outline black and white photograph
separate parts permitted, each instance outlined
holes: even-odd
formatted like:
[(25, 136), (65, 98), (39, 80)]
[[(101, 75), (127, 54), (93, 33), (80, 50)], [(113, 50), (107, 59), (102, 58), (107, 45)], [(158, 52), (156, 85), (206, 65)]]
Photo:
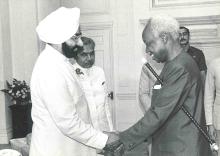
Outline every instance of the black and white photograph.
[(0, 0), (0, 156), (220, 156), (220, 0), (80, 0)]

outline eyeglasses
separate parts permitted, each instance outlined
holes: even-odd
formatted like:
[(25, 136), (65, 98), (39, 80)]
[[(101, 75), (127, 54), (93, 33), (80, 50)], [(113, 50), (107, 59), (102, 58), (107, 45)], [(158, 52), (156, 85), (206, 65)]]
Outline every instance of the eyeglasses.
[(78, 32), (70, 38), (74, 39), (72, 40), (77, 40), (82, 37), (82, 33), (80, 32)]

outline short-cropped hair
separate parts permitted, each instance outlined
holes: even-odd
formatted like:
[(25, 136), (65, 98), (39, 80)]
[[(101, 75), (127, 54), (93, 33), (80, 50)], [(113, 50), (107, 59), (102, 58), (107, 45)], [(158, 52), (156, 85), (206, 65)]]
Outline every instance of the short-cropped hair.
[(93, 39), (86, 37), (82, 36), (81, 39), (83, 43), (83, 47), (85, 45), (90, 45), (94, 50), (95, 46), (95, 41), (94, 43)]
[(179, 25), (178, 21), (174, 18), (167, 15), (158, 15), (154, 16), (150, 18), (148, 24), (146, 25), (150, 27), (152, 31), (155, 36), (159, 36), (162, 33), (169, 33), (172, 37), (175, 40), (179, 38)]
[(190, 32), (188, 28), (184, 26), (180, 26), (179, 29), (185, 29), (190, 36)]
[(81, 39), (83, 43), (83, 46), (78, 46), (78, 45), (73, 48), (74, 56), (72, 57), (76, 58), (77, 54), (83, 51), (83, 47), (85, 46), (89, 46), (93, 49), (95, 49), (95, 42), (90, 38), (83, 36), (82, 35)]

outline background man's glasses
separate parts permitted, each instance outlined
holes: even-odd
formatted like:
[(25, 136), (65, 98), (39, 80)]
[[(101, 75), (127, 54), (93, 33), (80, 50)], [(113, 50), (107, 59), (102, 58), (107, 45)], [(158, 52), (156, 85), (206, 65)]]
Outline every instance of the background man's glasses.
[(82, 33), (81, 32), (77, 32), (76, 34), (72, 36), (73, 41), (74, 40), (77, 40), (82, 37)]

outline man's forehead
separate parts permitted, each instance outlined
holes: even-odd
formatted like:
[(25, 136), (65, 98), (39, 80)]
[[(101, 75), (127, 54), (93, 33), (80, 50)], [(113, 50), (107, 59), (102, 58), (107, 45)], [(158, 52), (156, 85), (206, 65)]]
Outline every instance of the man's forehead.
[(83, 51), (80, 53), (90, 53), (94, 52), (94, 48), (90, 45), (83, 45)]
[(142, 38), (144, 42), (148, 42), (153, 39), (153, 33), (152, 32), (149, 28), (145, 28), (142, 34)]
[(181, 28), (179, 31), (179, 33), (187, 33), (188, 34), (187, 30), (185, 28)]

